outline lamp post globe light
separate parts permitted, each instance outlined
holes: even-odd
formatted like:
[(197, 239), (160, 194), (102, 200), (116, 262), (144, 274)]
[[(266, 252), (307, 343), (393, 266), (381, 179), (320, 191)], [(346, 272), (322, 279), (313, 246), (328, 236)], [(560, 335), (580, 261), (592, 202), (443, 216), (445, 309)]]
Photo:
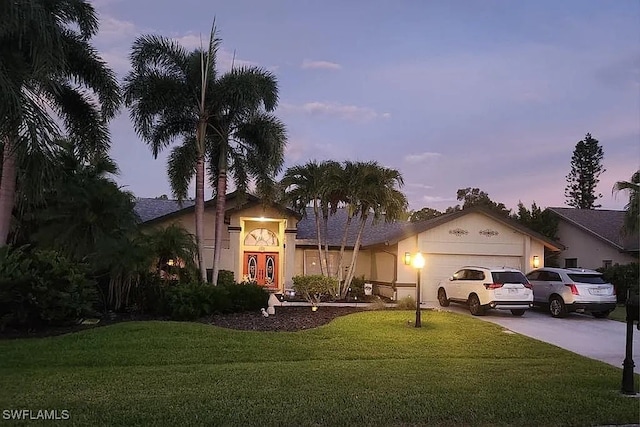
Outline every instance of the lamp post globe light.
[(417, 328), (421, 327), (421, 271), (424, 266), (425, 262), (424, 258), (421, 252), (417, 252), (412, 261), (412, 265), (417, 271), (416, 294), (416, 312), (415, 327)]

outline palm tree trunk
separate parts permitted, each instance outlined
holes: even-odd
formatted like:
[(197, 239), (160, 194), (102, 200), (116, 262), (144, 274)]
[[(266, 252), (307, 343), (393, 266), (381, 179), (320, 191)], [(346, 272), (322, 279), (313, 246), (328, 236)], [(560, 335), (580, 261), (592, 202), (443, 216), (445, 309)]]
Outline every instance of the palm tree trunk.
[(352, 221), (352, 214), (348, 213), (347, 221), (346, 221), (343, 233), (339, 255), (338, 262), (338, 266), (336, 272), (336, 276), (341, 287), (340, 294), (346, 293), (343, 287), (344, 285), (342, 280), (343, 276), (343, 262), (348, 230)]
[(342, 297), (346, 297), (346, 290), (348, 290), (354, 276), (356, 266), (357, 258), (360, 246), (362, 234), (366, 224), (367, 216), (363, 214), (361, 221), (353, 251), (351, 262), (347, 272), (347, 277), (345, 278), (345, 282), (343, 290), (344, 295)]
[(219, 165), (217, 182), (216, 197), (215, 233), (214, 240), (214, 252), (212, 276), (212, 283), (217, 286), (217, 279), (220, 268), (220, 264), (222, 245), (221, 246), (225, 213), (227, 181), (227, 152), (224, 147), (220, 151)]
[(12, 139), (6, 136), (4, 143), (4, 147), (2, 165), (2, 174), (0, 180), (0, 246), (6, 246), (10, 229), (12, 212), (15, 202), (16, 181), (18, 168), (17, 163), (17, 155)]
[(325, 264), (323, 261), (323, 255), (321, 234), (321, 230), (318, 203), (317, 199), (314, 199), (313, 205), (315, 221), (317, 241), (319, 260), (321, 272), (321, 276), (326, 276), (325, 271)]
[(328, 232), (328, 215), (323, 214), (323, 220), (324, 242), (324, 259), (327, 276), (330, 277), (333, 275), (329, 267), (329, 255)]
[(195, 207), (195, 218), (196, 240), (198, 255), (198, 265), (200, 272), (200, 276), (203, 282), (207, 281), (206, 267), (204, 255), (204, 178), (205, 172), (204, 155), (200, 154), (198, 156), (196, 167), (196, 186), (195, 190), (196, 194)]

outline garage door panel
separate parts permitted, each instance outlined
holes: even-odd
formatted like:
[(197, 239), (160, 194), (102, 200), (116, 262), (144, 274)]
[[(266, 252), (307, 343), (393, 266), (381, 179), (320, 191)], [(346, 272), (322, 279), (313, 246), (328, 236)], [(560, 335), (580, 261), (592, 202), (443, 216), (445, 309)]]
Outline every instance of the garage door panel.
[(447, 280), (451, 275), (464, 266), (503, 267), (508, 267), (522, 269), (522, 257), (518, 256), (475, 255), (460, 255), (426, 254), (424, 267), (421, 280), (422, 294), (422, 302), (433, 302), (437, 301), (437, 287), (439, 282)]

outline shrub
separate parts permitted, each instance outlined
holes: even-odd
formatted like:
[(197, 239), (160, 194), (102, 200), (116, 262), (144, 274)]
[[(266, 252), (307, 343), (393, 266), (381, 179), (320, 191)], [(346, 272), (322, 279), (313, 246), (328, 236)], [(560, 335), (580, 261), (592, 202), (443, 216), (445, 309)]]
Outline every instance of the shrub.
[(603, 278), (615, 286), (617, 295), (617, 299), (619, 303), (624, 303), (627, 298), (627, 290), (631, 290), (631, 292), (636, 294), (640, 292), (639, 277), (639, 272), (640, 264), (636, 262), (623, 265), (617, 264), (605, 269), (601, 268), (597, 270), (603, 273)]
[(310, 275), (306, 276), (297, 276), (293, 277), (293, 287), (297, 294), (301, 295), (309, 302), (313, 304), (317, 304), (324, 298), (331, 297), (335, 291), (338, 283), (336, 278), (327, 277), (319, 275)]
[(173, 320), (194, 320), (207, 315), (231, 311), (231, 304), (226, 287), (218, 287), (200, 283), (170, 286), (166, 291), (166, 307), (167, 313)]
[(354, 277), (351, 283), (350, 290), (350, 296), (355, 297), (360, 300), (363, 300), (365, 296), (364, 289), (364, 285), (365, 281), (364, 276), (360, 276), (362, 277)]
[(74, 263), (57, 252), (36, 250), (30, 252), (24, 247), (14, 249), (8, 246), (0, 248), (0, 329), (10, 326), (21, 328), (36, 328), (52, 325), (60, 325), (75, 321), (79, 318), (95, 314), (94, 305), (97, 301), (96, 283), (87, 277), (87, 267), (83, 264)]
[(243, 283), (224, 286), (228, 294), (231, 306), (230, 309), (233, 312), (239, 312), (259, 310), (268, 306), (269, 293), (265, 288), (254, 283), (244, 283)]
[(415, 309), (416, 307), (416, 300), (411, 296), (406, 296), (397, 301), (397, 308), (402, 310), (406, 310)]
[(369, 299), (371, 300), (370, 304), (368, 307), (369, 310), (384, 310), (387, 308), (384, 300), (378, 296), (373, 296), (373, 297)]
[(225, 270), (219, 270), (218, 274), (217, 285), (220, 286), (226, 286), (235, 285), (236, 281), (235, 283), (234, 275), (233, 271)]

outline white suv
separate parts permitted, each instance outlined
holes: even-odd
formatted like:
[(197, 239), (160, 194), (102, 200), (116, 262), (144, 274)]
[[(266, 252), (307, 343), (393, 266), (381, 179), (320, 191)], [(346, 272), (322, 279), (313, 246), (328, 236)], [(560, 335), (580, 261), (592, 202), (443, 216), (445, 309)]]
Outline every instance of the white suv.
[(529, 272), (527, 276), (533, 287), (535, 305), (548, 306), (552, 317), (564, 317), (570, 312), (591, 312), (595, 318), (606, 318), (616, 306), (616, 295), (614, 286), (603, 279), (601, 273), (591, 270), (570, 268), (566, 269), (545, 267)]
[(440, 305), (444, 307), (448, 306), (450, 301), (468, 304), (471, 315), (483, 315), (488, 308), (510, 310), (513, 315), (522, 316), (526, 310), (533, 306), (533, 294), (530, 283), (522, 272), (516, 269), (504, 267), (500, 268), (490, 268), (470, 266), (465, 266), (444, 282), (440, 282), (438, 289), (438, 298)]

